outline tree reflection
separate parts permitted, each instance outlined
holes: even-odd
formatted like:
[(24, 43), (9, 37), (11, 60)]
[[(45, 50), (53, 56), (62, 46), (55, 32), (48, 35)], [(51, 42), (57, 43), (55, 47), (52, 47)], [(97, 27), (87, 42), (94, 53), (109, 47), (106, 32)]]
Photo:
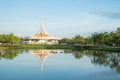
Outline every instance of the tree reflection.
[(83, 57), (84, 56), (83, 52), (84, 54), (84, 50), (79, 51), (77, 50), (67, 50), (69, 49), (63, 51), (65, 52), (63, 53), (67, 54), (71, 54), (77, 59), (79, 59)]
[(116, 69), (117, 72), (120, 73), (120, 53), (116, 52), (101, 51), (97, 50), (88, 50), (74, 51), (71, 50), (67, 51), (67, 53), (65, 52), (67, 55), (68, 53), (73, 55), (76, 59), (80, 59), (84, 57), (82, 56), (86, 56), (90, 58), (91, 59), (91, 63), (97, 65), (104, 66), (108, 66), (113, 69)]
[(15, 58), (17, 56), (19, 56), (17, 55), (23, 52), (23, 50), (16, 49), (18, 50), (11, 49), (8, 49), (0, 51), (0, 61), (2, 58), (11, 60)]
[(76, 59), (79, 59), (83, 57), (84, 55), (83, 56), (83, 51), (75, 51), (72, 53)]
[[(105, 66), (107, 67), (108, 66), (113, 69), (116, 69), (117, 72), (120, 73), (120, 53), (118, 52), (110, 52), (106, 51), (92, 50), (79, 50), (81, 51), (73, 50), (64, 50), (64, 53), (67, 54), (72, 54), (76, 59), (80, 59), (84, 57), (84, 56), (88, 56), (86, 57), (90, 58), (92, 64), (96, 65)], [(16, 50), (13, 50), (15, 49), (9, 50), (8, 49), (6, 50), (0, 51), (0, 59), (2, 59), (2, 58), (11, 60), (15, 58), (17, 56), (23, 52), (23, 50), (18, 50), (20, 49)]]
[(101, 51), (88, 51), (90, 52), (86, 53), (86, 55), (89, 54), (91, 54), (87, 56), (91, 56), (91, 62), (98, 65), (105, 66), (109, 66), (111, 68), (115, 68), (118, 73), (120, 73), (120, 53), (113, 52)]

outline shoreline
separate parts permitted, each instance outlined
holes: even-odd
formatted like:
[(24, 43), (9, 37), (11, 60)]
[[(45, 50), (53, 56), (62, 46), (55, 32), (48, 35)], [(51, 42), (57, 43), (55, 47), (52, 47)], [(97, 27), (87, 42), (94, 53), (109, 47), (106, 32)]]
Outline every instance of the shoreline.
[(9, 49), (73, 49), (73, 47), (72, 46), (60, 45), (50, 45), (44, 44), (38, 45), (24, 44), (22, 45), (6, 45), (0, 46), (0, 49), (6, 49), (4, 48)]
[(63, 45), (49, 45), (45, 44), (39, 45), (35, 45), (25, 44), (23, 45), (2, 45), (0, 46), (0, 50), (9, 49), (69, 49), (82, 50), (96, 50), (107, 51), (120, 52), (120, 47), (106, 47), (92, 46), (77, 46)]

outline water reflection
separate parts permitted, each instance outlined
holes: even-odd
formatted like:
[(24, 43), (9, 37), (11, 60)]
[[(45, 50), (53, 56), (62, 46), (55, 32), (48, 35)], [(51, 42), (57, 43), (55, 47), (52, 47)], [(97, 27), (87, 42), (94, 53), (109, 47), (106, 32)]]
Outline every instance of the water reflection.
[(23, 52), (23, 50), (17, 49), (18, 50), (10, 49), (6, 49), (4, 50), (0, 50), (0, 61), (3, 57), (3, 59), (7, 59), (11, 60), (15, 58), (17, 56)]
[(40, 63), (40, 67), (41, 73), (43, 71), (44, 63), (48, 56), (60, 53), (64, 53), (64, 51), (62, 50), (29, 50), (27, 51), (33, 55), (37, 56), (38, 59)]
[(66, 55), (67, 53), (71, 54), (77, 59), (80, 59), (84, 57), (82, 56), (88, 56), (86, 57), (90, 58), (92, 64), (103, 66), (107, 67), (108, 66), (112, 69), (116, 69), (117, 73), (120, 73), (120, 53), (118, 52), (110, 52), (106, 51), (92, 50), (88, 50), (74, 51), (71, 50), (70, 53), (68, 52), (70, 51), (65, 51)]
[(120, 73), (120, 53), (116, 52), (112, 52), (102, 51), (86, 51), (85, 55), (86, 55), (91, 58), (91, 62), (94, 64), (96, 64), (102, 66), (108, 66), (113, 69), (113, 68), (116, 69), (117, 72)]
[[(117, 73), (120, 73), (120, 53), (118, 52), (110, 52), (104, 51), (88, 50), (82, 50), (78, 51), (74, 50), (26, 50), (27, 53), (28, 52), (37, 57), (40, 62), (41, 70), (42, 72), (43, 70), (44, 63), (48, 56), (49, 56), (60, 53), (68, 54), (72, 54), (73, 57), (75, 57), (75, 59), (81, 59), (85, 56), (87, 56), (87, 58), (89, 58), (91, 62), (91, 64), (102, 66), (106, 67), (110, 67), (111, 69), (115, 69)], [(12, 49), (10, 50), (6, 50), (0, 51), (0, 60), (3, 59), (13, 60), (14, 58), (20, 54), (22, 54), (25, 50), (21, 50), (17, 49), (17, 50)]]

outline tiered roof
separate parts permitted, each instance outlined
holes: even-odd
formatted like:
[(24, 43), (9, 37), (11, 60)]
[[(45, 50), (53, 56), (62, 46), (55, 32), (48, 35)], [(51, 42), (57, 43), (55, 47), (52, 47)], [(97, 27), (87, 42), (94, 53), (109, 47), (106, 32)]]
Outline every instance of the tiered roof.
[(40, 32), (37, 33), (29, 38), (30, 39), (52, 39), (59, 40), (62, 39), (51, 35), (47, 33), (45, 27), (44, 22), (45, 21), (41, 20), (41, 27)]

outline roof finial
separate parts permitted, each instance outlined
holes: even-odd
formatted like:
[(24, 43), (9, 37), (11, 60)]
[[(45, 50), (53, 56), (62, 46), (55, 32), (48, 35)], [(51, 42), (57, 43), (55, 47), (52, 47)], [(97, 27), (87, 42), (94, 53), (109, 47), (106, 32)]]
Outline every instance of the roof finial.
[(48, 34), (46, 31), (45, 27), (45, 23), (42, 17), (41, 19), (41, 26), (40, 33), (47, 34)]

